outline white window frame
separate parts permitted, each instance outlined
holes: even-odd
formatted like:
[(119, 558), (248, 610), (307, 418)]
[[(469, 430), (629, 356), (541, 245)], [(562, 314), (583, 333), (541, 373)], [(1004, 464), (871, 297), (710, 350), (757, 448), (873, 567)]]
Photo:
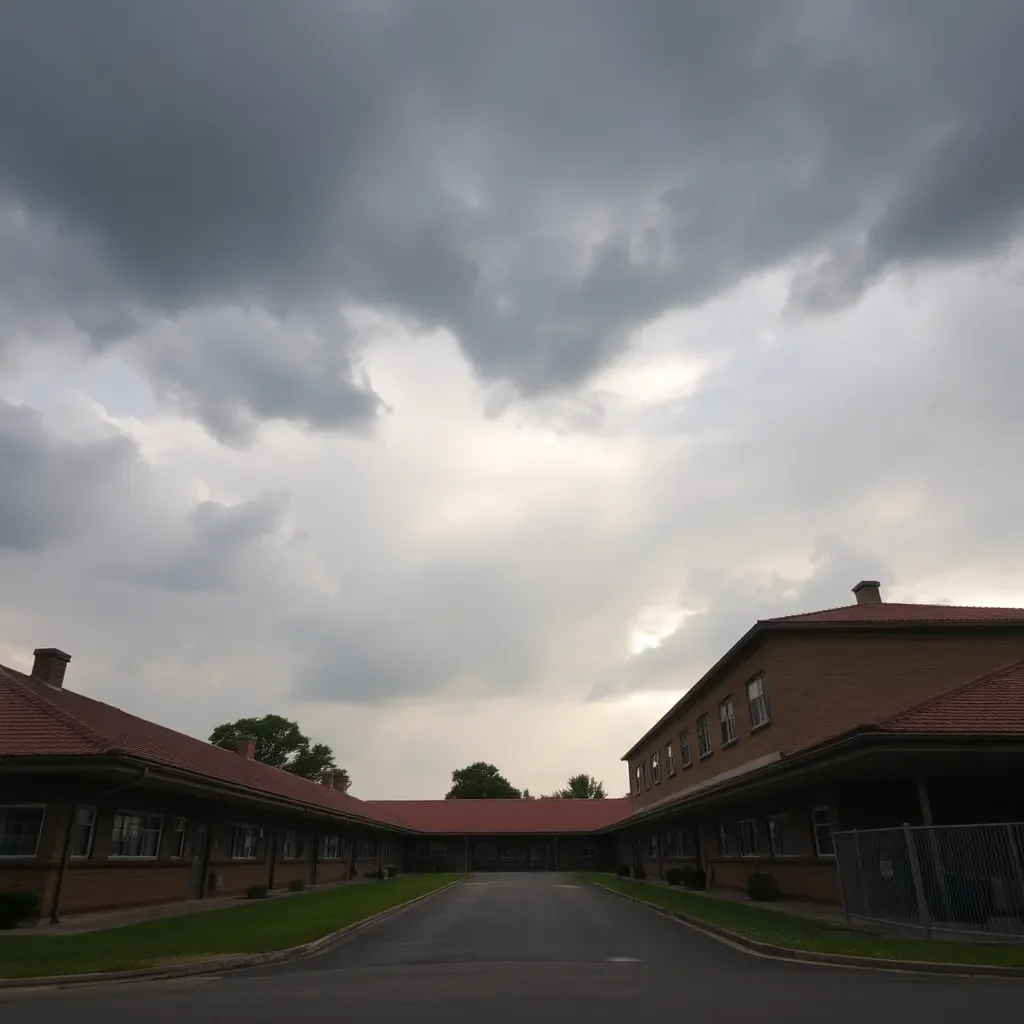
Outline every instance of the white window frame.
[(652, 859), (656, 859), (658, 855), (658, 851), (659, 847), (657, 834), (653, 834), (649, 837), (647, 857)]
[(640, 795), (643, 790), (643, 769), (641, 763), (637, 763), (635, 767), (634, 776), (634, 795)]
[[(262, 829), (258, 826), (242, 822), (232, 823), (231, 841), (229, 856), (230, 860), (259, 861), (259, 842)], [(247, 847), (251, 849), (250, 853), (245, 852)]]
[(757, 819), (753, 818), (739, 820), (736, 825), (737, 851), (740, 858), (755, 858), (760, 856), (760, 840)]
[(581, 859), (596, 859), (599, 855), (599, 845), (596, 840), (582, 839), (577, 841), (576, 852), (576, 856)]
[(724, 858), (729, 858), (733, 856), (731, 849), (729, 826), (724, 823), (720, 823), (717, 828), (718, 850), (719, 857)]
[(680, 734), (680, 743), (681, 765), (684, 770), (692, 766), (692, 754), (688, 729), (683, 729)]
[[(824, 859), (835, 859), (835, 849), (834, 834), (832, 825), (830, 808), (826, 805), (820, 805), (813, 808), (811, 814), (812, 830), (816, 857)], [(825, 825), (828, 831), (828, 840), (832, 850), (823, 852), (821, 846), (820, 826), (818, 818), (820, 813), (825, 815)]]
[(673, 744), (670, 740), (666, 745), (666, 764), (668, 777), (673, 777), (676, 773), (675, 760), (674, 755)]
[(171, 849), (168, 855), (171, 859), (181, 859), (184, 854), (187, 829), (187, 819), (182, 816), (176, 816), (172, 821), (172, 826), (170, 830), (171, 845)]
[(701, 760), (711, 755), (712, 751), (708, 713), (704, 713), (697, 718), (697, 727), (699, 754)]
[(321, 859), (326, 860), (334, 860), (341, 859), (343, 851), (343, 845), (341, 835), (325, 835), (321, 837)]
[(723, 747), (733, 743), (737, 739), (735, 713), (733, 698), (730, 694), (719, 703), (719, 712), (721, 739), (721, 743)]
[[(115, 811), (114, 817), (111, 829), (110, 852), (107, 858), (111, 860), (154, 860), (158, 859), (163, 836), (164, 817), (163, 813), (141, 811), (132, 809), (120, 808)], [(142, 825), (141, 829), (140, 850), (142, 849), (145, 835), (155, 830), (145, 827), (146, 820), (157, 820), (159, 824), (156, 833), (155, 852), (149, 854), (117, 853), (113, 852), (115, 844), (115, 833), (118, 828), (118, 818), (124, 819), (131, 817), (139, 818)], [(122, 843), (124, 833), (122, 828)]]
[(657, 785), (661, 783), (660, 762), (660, 751), (656, 750), (651, 755), (651, 773), (653, 784)]
[(86, 860), (91, 857), (94, 844), (97, 820), (97, 807), (93, 805), (76, 805), (73, 809), (76, 819), (72, 826), (71, 838), (73, 842), (75, 830), (84, 826), (76, 820), (80, 811), (91, 811), (91, 817), (88, 824), (87, 841), (84, 853), (69, 853), (69, 859), (76, 860)]
[(771, 719), (765, 678), (763, 673), (760, 673), (746, 683), (751, 726), (751, 732), (768, 724)]
[(0, 811), (21, 810), (34, 810), (38, 809), (41, 813), (34, 847), (31, 853), (24, 853), (0, 854), (0, 860), (28, 859), (35, 858), (38, 854), (39, 847), (45, 824), (46, 818), (47, 805), (36, 803), (21, 803), (17, 804), (0, 804)]
[(282, 848), (282, 860), (294, 861), (302, 859), (303, 847), (302, 839), (298, 830), (285, 830)]
[(362, 861), (370, 861), (376, 859), (376, 848), (374, 840), (366, 839), (361, 839), (358, 841), (357, 854), (357, 860)]

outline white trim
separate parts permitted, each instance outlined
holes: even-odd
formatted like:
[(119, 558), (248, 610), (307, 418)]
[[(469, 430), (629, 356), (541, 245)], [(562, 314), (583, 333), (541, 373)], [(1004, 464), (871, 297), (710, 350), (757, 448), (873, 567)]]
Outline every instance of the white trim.
[(125, 816), (131, 815), (141, 818), (158, 818), (160, 823), (155, 846), (156, 852), (152, 854), (120, 854), (108, 853), (108, 860), (158, 860), (163, 837), (165, 815), (161, 812), (150, 812), (127, 808), (117, 808), (114, 812), (114, 820), (111, 827), (111, 835), (110, 842), (113, 846), (114, 838), (114, 828), (118, 815)]
[[(739, 819), (736, 823), (736, 833), (737, 853), (740, 858), (747, 859), (755, 859), (760, 857), (760, 837), (758, 827), (758, 822), (756, 818)], [(747, 825), (752, 826), (754, 846), (751, 852), (743, 852), (742, 827)]]
[[(831, 819), (831, 808), (827, 805), (819, 805), (811, 809), (812, 837), (816, 856), (821, 859), (832, 860), (836, 858), (835, 849), (834, 832)], [(832, 841), (832, 852), (822, 852), (820, 848), (817, 823), (815, 820), (815, 816), (819, 811), (824, 812), (828, 818), (828, 823), (829, 835)]]
[(23, 860), (32, 859), (38, 856), (38, 851), (46, 820), (47, 803), (13, 803), (11, 804), (0, 804), (0, 810), (27, 809), (40, 809), (42, 813), (36, 838), (36, 843), (32, 853), (0, 854), (0, 860)]
[(178, 860), (183, 857), (186, 841), (188, 820), (183, 816), (177, 816), (172, 819), (172, 827), (169, 831), (172, 837), (177, 835), (179, 831), (175, 826), (180, 821), (182, 826), (180, 833), (181, 837), (178, 852), (169, 854), (170, 859)]
[[(77, 804), (73, 806), (73, 812), (85, 809), (90, 809), (93, 813), (92, 820), (89, 827), (89, 838), (85, 854), (69, 854), (69, 860), (86, 860), (90, 858), (93, 852), (97, 823), (98, 825), (98, 807), (95, 805), (83, 804)], [(77, 822), (73, 822), (72, 827), (72, 837), (77, 826)]]

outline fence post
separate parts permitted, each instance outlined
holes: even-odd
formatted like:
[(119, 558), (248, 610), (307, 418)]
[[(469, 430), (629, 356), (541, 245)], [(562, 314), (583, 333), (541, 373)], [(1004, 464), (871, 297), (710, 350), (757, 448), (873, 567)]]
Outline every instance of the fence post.
[(909, 823), (904, 823), (903, 829), (906, 846), (908, 852), (918, 911), (919, 924), (924, 930), (927, 936), (931, 938), (931, 922), (929, 910), (925, 894), (915, 840)]

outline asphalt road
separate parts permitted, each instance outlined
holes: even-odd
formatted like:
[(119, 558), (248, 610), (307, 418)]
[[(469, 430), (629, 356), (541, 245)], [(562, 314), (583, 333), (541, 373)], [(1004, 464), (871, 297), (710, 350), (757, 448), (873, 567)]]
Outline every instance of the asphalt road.
[(706, 1024), (805, 1022), (840, 1024), (886, 1024), (896, 1022), (1019, 1024), (1024, 1018), (1024, 981), (941, 977), (801, 965), (749, 955), (619, 897), (549, 874), (479, 875), (359, 933), (327, 953), (302, 961), (204, 978), (33, 991), (0, 990), (0, 1020), (5, 1024), (57, 1024), (72, 1020), (144, 1020), (148, 1024), (240, 1020), (250, 1024), (321, 1021), (503, 1024), (514, 1021), (602, 1024), (690, 1019)]

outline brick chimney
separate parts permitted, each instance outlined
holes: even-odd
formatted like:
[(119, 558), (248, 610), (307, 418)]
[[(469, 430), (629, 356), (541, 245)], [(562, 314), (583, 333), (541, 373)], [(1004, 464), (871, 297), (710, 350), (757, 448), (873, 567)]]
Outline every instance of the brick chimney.
[(856, 598), (857, 604), (876, 604), (883, 603), (880, 593), (880, 583), (877, 581), (860, 581), (852, 590)]
[(31, 676), (57, 688), (62, 687), (67, 665), (71, 658), (67, 653), (55, 648), (39, 648), (34, 651), (34, 662)]
[(249, 760), (254, 760), (256, 738), (249, 735), (241, 735), (236, 738), (235, 745), (235, 749), (238, 754)]

